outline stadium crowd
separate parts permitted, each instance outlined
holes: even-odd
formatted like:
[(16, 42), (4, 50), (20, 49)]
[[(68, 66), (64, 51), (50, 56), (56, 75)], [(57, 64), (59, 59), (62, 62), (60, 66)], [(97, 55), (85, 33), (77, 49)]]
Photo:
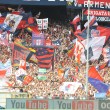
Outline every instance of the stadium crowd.
[[(32, 98), (37, 98), (44, 99), (42, 98), (55, 99), (85, 99), (86, 97), (86, 71), (85, 73), (86, 68), (86, 64), (81, 64), (83, 63), (77, 64), (76, 60), (75, 62), (74, 54), (71, 58), (68, 54), (69, 50), (73, 47), (76, 37), (77, 36), (73, 35), (71, 26), (68, 24), (70, 23), (64, 24), (64, 22), (58, 21), (60, 22), (53, 21), (49, 21), (49, 25), (47, 30), (43, 31), (44, 35), (48, 38), (48, 37), (53, 41), (59, 39), (61, 43), (62, 44), (56, 47), (58, 48), (55, 48), (54, 57), (54, 67), (47, 70), (47, 73), (45, 74), (46, 78), (45, 80), (40, 80), (37, 78), (38, 74), (38, 70), (39, 68), (37, 64), (30, 62), (29, 61), (28, 66), (26, 69), (27, 74), (33, 77), (33, 80), (27, 85), (21, 84), (21, 85), (16, 82), (15, 73), (15, 72), (18, 68), (19, 67), (12, 66), (12, 75), (10, 76), (6, 76), (6, 79), (7, 77), (10, 84), (10, 85), (8, 88), (9, 92), (25, 92), (31, 95)], [(27, 47), (30, 47), (31, 45), (31, 33), (24, 29), (22, 29), (22, 31), (18, 34), (12, 37), (10, 43), (10, 44), (14, 42), (16, 39), (20, 39), (23, 41), (23, 45)], [(64, 92), (59, 90), (60, 86), (64, 83), (62, 82), (79, 82), (82, 84), (77, 90), (74, 94), (64, 94)], [(0, 46), (0, 60), (3, 64), (4, 63), (10, 58), (12, 61), (13, 54), (11, 46), (7, 46), (2, 44)], [(110, 72), (110, 68), (108, 67), (107, 67), (102, 70), (99, 71), (101, 76), (103, 77), (105, 83), (110, 84), (110, 76), (109, 78)], [(97, 91), (89, 82), (88, 85), (88, 95), (90, 99), (94, 99), (94, 96)], [(92, 62), (90, 62), (90, 67), (94, 65), (95, 66), (105, 63), (103, 57), (99, 62), (99, 60)], [(67, 68), (69, 68), (68, 76), (66, 78), (62, 77), (59, 73), (59, 71), (62, 71), (64, 73)], [(109, 43), (105, 45), (108, 45), (109, 47)]]

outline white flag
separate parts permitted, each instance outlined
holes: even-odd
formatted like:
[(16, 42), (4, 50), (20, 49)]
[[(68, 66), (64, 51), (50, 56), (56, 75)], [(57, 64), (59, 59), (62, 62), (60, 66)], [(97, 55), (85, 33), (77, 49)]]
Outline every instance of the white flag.
[(66, 94), (75, 94), (75, 93), (79, 87), (82, 87), (82, 84), (79, 82), (63, 82), (63, 85), (59, 87), (59, 91), (62, 91)]
[(44, 18), (46, 19), (37, 19), (38, 29), (40, 30), (49, 28), (48, 27), (48, 18)]
[[(91, 47), (93, 54), (90, 58), (91, 59), (88, 59), (92, 61), (93, 59), (93, 61), (98, 59), (102, 53), (102, 49), (104, 44), (105, 44), (105, 41), (106, 37), (104, 36), (99, 36), (101, 37), (96, 37), (89, 39), (89, 43), (88, 44), (90, 45), (87, 46), (87, 39), (82, 41), (82, 43), (84, 46), (86, 50), (88, 50), (86, 49)], [(85, 49), (84, 51), (84, 47), (82, 50), (81, 59), (82, 63), (85, 63), (86, 61), (86, 57), (84, 53)]]

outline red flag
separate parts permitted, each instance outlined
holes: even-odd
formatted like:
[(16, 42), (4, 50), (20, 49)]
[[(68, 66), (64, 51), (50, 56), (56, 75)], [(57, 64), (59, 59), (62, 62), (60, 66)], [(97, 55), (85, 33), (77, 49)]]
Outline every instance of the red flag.
[(39, 34), (40, 34), (40, 31), (39, 31), (37, 26), (31, 26), (27, 27), (30, 28), (34, 33)]
[(20, 63), (19, 68), (21, 68), (25, 70), (26, 70), (26, 61), (24, 60), (20, 60)]
[(79, 67), (77, 66), (75, 66), (76, 70), (76, 73), (80, 72), (79, 71)]
[(54, 53), (54, 49), (46, 48), (41, 48), (37, 49), (37, 51), (36, 56), (38, 60), (38, 66), (41, 68), (49, 68), (53, 65), (51, 64), (52, 62), (52, 58)]
[(38, 63), (39, 68), (45, 68), (49, 69), (52, 65), (51, 63), (47, 64), (43, 63)]
[(79, 21), (80, 23), (80, 16), (78, 15), (72, 20), (71, 24), (73, 24), (73, 25), (78, 23)]
[(3, 78), (5, 75), (7, 70), (0, 70), (0, 78)]
[(17, 28), (20, 29), (27, 27), (26, 26), (26, 20), (21, 20)]
[(74, 54), (74, 48), (75, 50), (74, 46), (72, 49), (68, 51), (68, 57), (72, 57)]
[(110, 28), (108, 27), (97, 26), (97, 30), (101, 31), (100, 32), (100, 36), (106, 36), (106, 42), (107, 40), (110, 36)]
[(3, 23), (5, 19), (5, 17), (0, 17), (0, 24), (4, 24)]
[(51, 46), (52, 44), (52, 42), (50, 38), (47, 38), (45, 41), (45, 45), (47, 46)]
[(99, 70), (101, 70), (107, 67), (108, 66), (108, 62), (104, 63), (99, 66)]
[(33, 79), (33, 77), (28, 75), (26, 76), (25, 77), (23, 81), (23, 84), (26, 85), (30, 83)]
[(28, 20), (28, 24), (33, 24), (34, 22), (34, 18), (33, 17), (29, 17)]
[(20, 15), (21, 12), (17, 11), (13, 11), (12, 14)]
[(73, 21), (69, 23), (72, 24), (73, 24), (75, 29), (75, 31), (81, 32), (81, 28), (80, 17), (78, 14), (73, 20)]
[(14, 83), (10, 82), (6, 82), (9, 87), (13, 87), (14, 85)]
[(103, 81), (103, 79), (99, 74), (95, 67), (93, 66), (91, 67), (90, 68), (88, 74), (89, 77), (92, 78), (102, 81)]
[(96, 20), (96, 17), (95, 16), (91, 16), (89, 21), (88, 20), (84, 25), (84, 27), (87, 28), (88, 26), (88, 22), (89, 22), (89, 26), (91, 27), (92, 26), (98, 26), (98, 24)]
[(75, 57), (75, 61), (79, 64), (80, 64), (81, 53), (83, 52), (81, 52), (84, 47), (82, 43), (78, 40), (76, 40), (75, 48), (74, 53)]

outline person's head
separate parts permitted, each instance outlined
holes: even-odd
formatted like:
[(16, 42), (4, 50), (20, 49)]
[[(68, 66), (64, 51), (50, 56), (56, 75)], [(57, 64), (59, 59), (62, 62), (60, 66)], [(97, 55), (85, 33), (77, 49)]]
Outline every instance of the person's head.
[(15, 23), (15, 21), (14, 20), (10, 20), (9, 22), (9, 26), (12, 27), (14, 27)]

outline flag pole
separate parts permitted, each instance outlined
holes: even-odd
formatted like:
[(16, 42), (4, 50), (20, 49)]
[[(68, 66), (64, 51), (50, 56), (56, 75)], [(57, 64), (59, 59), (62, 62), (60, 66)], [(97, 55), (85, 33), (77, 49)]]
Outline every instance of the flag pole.
[(89, 23), (90, 21), (90, 0), (88, 0), (88, 18), (87, 16), (88, 20), (87, 33), (87, 42), (86, 46), (87, 50), (87, 54), (86, 67), (86, 99), (88, 99), (88, 78), (89, 64), (89, 47), (88, 49), (89, 45), (89, 37), (90, 27), (89, 29), (90, 25)]
[(54, 74), (54, 55), (53, 53), (52, 62), (52, 70)]

